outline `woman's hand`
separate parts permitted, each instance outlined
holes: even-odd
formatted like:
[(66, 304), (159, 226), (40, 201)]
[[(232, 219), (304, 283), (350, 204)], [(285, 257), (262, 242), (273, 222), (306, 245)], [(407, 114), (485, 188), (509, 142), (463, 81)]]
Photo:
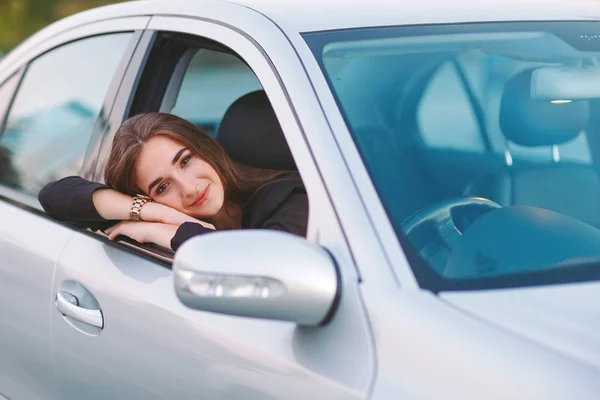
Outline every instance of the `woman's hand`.
[(147, 243), (151, 242), (166, 248), (171, 248), (171, 240), (174, 236), (179, 226), (168, 224), (155, 222), (133, 221), (123, 221), (103, 231), (108, 235), (108, 240), (115, 240), (117, 236), (122, 235), (126, 236), (140, 243)]

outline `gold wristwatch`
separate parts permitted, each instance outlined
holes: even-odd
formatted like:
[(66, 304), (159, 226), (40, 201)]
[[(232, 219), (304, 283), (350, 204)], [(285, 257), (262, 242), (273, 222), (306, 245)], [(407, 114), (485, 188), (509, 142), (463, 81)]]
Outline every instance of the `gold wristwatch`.
[(138, 221), (140, 220), (140, 213), (143, 206), (145, 204), (148, 202), (152, 202), (152, 199), (150, 197), (143, 195), (139, 194), (133, 197), (133, 201), (130, 212), (130, 216), (131, 220)]

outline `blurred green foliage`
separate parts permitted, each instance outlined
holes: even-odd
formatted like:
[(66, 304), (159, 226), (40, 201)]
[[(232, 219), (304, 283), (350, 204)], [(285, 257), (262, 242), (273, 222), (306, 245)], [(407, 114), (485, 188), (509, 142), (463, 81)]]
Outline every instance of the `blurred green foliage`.
[(0, 0), (0, 53), (6, 53), (22, 41), (40, 29), (53, 22), (59, 19), (75, 13), (81, 11), (103, 5), (119, 2), (124, 0), (7, 0)]

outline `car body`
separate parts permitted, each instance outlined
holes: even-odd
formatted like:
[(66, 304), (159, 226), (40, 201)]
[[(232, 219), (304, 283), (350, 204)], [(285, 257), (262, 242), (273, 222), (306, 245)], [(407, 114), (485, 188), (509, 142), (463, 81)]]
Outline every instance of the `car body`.
[[(243, 399), (596, 398), (600, 385), (599, 284), (596, 264), (555, 272), (541, 268), (496, 275), (484, 269), (476, 276), (439, 272), (410, 252), (412, 240), (404, 222), (399, 233), (390, 199), (403, 199), (429, 185), (448, 189), (433, 193), (433, 203), (410, 203), (400, 221), (430, 221), (433, 212), (461, 206), (447, 202), (461, 192), (452, 186), (463, 185), (482, 171), (521, 163), (561, 162), (569, 152), (552, 143), (542, 150), (503, 149), (504, 139), (476, 144), (476, 152), (468, 150), (473, 137), (460, 136), (457, 98), (467, 98), (475, 129), (483, 127), (472, 89), (458, 96), (451, 93), (470, 69), (457, 67), (457, 84), (442, 86), (415, 134), (436, 151), (419, 153), (420, 167), (438, 166), (432, 175), (410, 179), (390, 172), (410, 170), (391, 149), (403, 144), (377, 139), (371, 154), (361, 128), (380, 130), (392, 103), (378, 94), (404, 83), (403, 77), (436, 70), (446, 58), (419, 58), (418, 54), (460, 54), (475, 60), (499, 53), (506, 58), (538, 62), (554, 52), (562, 57), (547, 62), (566, 65), (573, 57), (555, 37), (582, 27), (580, 38), (596, 44), (600, 5), (590, 1), (353, 1), (199, 1), (132, 1), (84, 12), (49, 26), (6, 55), (0, 63), (0, 363), (0, 399)], [(336, 269), (337, 300), (326, 324), (300, 324), (277, 316), (277, 302), (271, 304), (271, 319), (252, 317), (253, 310), (239, 310), (237, 317), (205, 307), (203, 312), (184, 305), (173, 288), (172, 253), (128, 242), (110, 242), (100, 233), (80, 230), (45, 216), (35, 195), (46, 182), (73, 174), (100, 181), (117, 126), (130, 116), (142, 111), (171, 111), (214, 133), (226, 108), (239, 96), (258, 88), (266, 92), (307, 190), (310, 208), (307, 239), (294, 238), (289, 247), (277, 236), (264, 236), (273, 243), (254, 243), (275, 277), (309, 259)], [(596, 232), (554, 214), (525, 214), (537, 220), (527, 224), (507, 206), (484, 215), (489, 222), (494, 215), (515, 222), (500, 239), (486, 236), (492, 229), (477, 226), (484, 245), (497, 239), (497, 258), (512, 255), (533, 265), (546, 249), (557, 248), (552, 262), (592, 257)], [(224, 231), (191, 240), (185, 251), (203, 248), (211, 270), (234, 268), (240, 274), (250, 273), (251, 246), (213, 247), (206, 243), (236, 234)], [(594, 149), (575, 138), (572, 160), (585, 165), (592, 163)], [(91, 314), (87, 322), (68, 317), (67, 295)], [(415, 117), (420, 100), (402, 104), (400, 116)], [(424, 128), (453, 127), (453, 135), (426, 136)], [(559, 250), (570, 237), (589, 246), (568, 250)], [(495, 59), (491, 72), (509, 74), (503, 60)], [(387, 55), (400, 57), (384, 67), (371, 61)], [(572, 182), (578, 179), (550, 177), (547, 182)], [(367, 60), (347, 68), (344, 61), (363, 58)], [(559, 81), (579, 80), (580, 70)], [(493, 92), (496, 80), (482, 78)], [(280, 251), (269, 262), (269, 247)], [(595, 60), (597, 48), (591, 48), (589, 58)], [(431, 86), (432, 74), (422, 81)], [(396, 94), (412, 88), (399, 86)], [(425, 97), (422, 87), (415, 96)]]

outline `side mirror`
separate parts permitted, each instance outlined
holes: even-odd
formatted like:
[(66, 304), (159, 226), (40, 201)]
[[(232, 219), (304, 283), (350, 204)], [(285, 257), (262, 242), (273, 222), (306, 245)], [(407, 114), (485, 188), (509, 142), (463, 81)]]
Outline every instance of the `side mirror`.
[(240, 230), (216, 232), (196, 237), (185, 242), (176, 252), (173, 267), (176, 293), (181, 302), (193, 309), (246, 317), (291, 321), (302, 325), (317, 326), (326, 323), (333, 314), (337, 305), (340, 289), (337, 269), (331, 257), (324, 249), (297, 236), (287, 233), (270, 230)]

